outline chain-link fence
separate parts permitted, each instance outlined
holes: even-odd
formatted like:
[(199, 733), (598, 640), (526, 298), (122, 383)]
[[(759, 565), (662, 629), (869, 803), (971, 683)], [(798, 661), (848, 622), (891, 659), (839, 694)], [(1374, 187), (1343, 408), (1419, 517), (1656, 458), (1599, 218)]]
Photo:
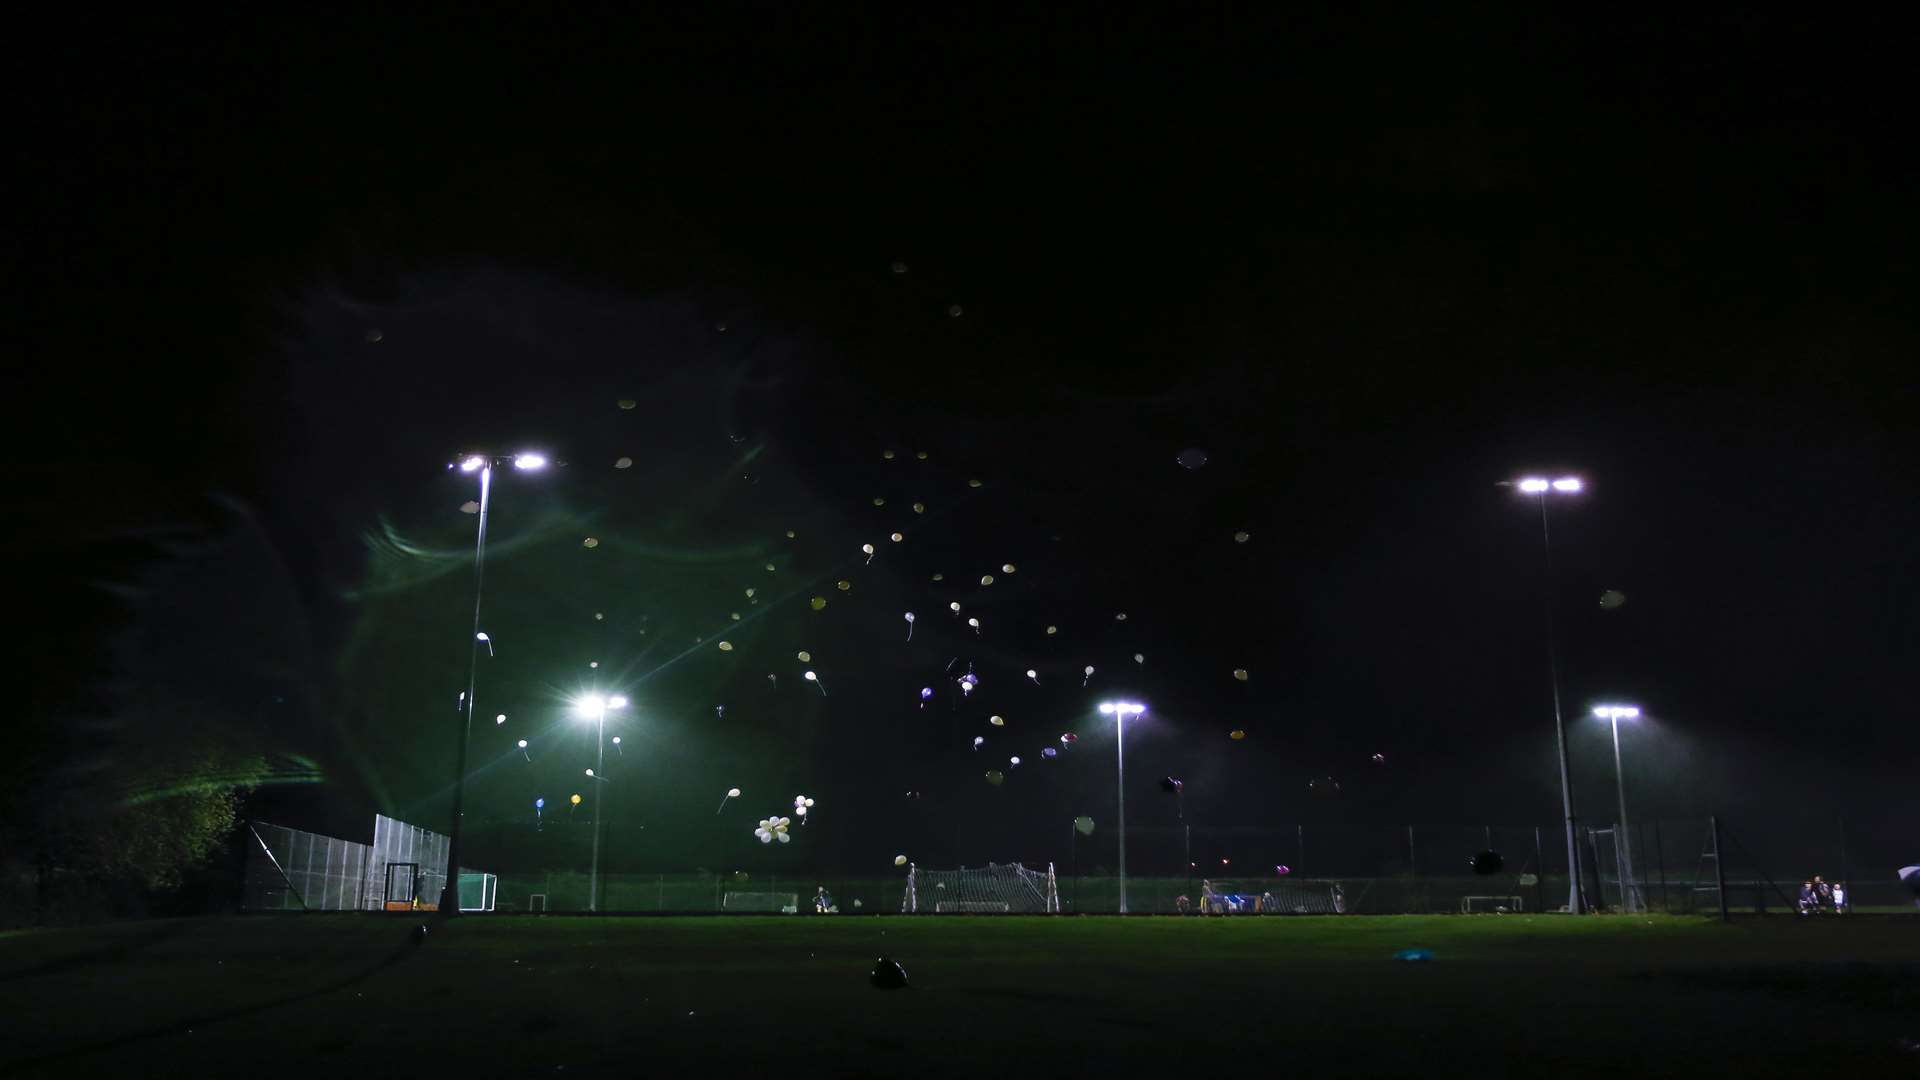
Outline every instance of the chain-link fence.
[(327, 911), (356, 910), (363, 906), (370, 846), (363, 844), (261, 822), (250, 822), (245, 839), (250, 845), (243, 878), (242, 909)]

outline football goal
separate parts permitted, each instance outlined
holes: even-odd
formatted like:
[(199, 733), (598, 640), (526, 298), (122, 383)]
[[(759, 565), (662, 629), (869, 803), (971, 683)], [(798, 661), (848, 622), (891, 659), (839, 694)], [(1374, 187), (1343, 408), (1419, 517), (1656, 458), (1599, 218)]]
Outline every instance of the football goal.
[(1053, 914), (1061, 911), (1053, 863), (1049, 863), (1044, 872), (1026, 868), (1020, 864), (991, 864), (983, 868), (923, 871), (910, 864), (901, 909), (905, 913), (976, 914)]
[(744, 913), (798, 913), (798, 893), (729, 891), (723, 897), (722, 910), (727, 912)]
[(1224, 883), (1203, 880), (1199, 908), (1202, 914), (1345, 914), (1344, 891), (1338, 882), (1297, 880), (1268, 885), (1261, 892), (1243, 891)]

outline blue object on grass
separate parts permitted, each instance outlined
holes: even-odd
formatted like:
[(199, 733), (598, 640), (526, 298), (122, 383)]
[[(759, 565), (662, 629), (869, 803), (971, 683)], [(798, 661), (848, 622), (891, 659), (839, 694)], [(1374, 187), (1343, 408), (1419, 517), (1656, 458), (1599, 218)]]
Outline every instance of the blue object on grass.
[(1433, 959), (1432, 953), (1425, 949), (1414, 948), (1401, 950), (1394, 954), (1394, 960), (1408, 962), (1427, 962)]

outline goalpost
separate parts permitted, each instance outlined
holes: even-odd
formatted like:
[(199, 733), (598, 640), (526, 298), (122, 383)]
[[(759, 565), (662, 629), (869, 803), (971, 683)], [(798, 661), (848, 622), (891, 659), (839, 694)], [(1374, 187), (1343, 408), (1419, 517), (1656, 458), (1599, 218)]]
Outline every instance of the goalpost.
[(905, 913), (980, 914), (1057, 914), (1061, 910), (1053, 863), (1048, 863), (1045, 871), (1031, 870), (1020, 864), (988, 864), (986, 868), (921, 871), (910, 863), (901, 910)]

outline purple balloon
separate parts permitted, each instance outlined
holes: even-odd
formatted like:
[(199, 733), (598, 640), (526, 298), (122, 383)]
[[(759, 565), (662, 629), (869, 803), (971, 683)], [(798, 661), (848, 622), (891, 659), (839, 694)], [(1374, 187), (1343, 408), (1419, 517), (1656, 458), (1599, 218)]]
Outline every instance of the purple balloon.
[(1042, 750), (1042, 756), (1047, 759), (1054, 759), (1057, 755), (1057, 750), (1051, 747), (1047, 747)]
[(931, 699), (933, 695), (933, 690), (929, 687), (923, 687), (920, 691), (920, 698), (923, 700)]

